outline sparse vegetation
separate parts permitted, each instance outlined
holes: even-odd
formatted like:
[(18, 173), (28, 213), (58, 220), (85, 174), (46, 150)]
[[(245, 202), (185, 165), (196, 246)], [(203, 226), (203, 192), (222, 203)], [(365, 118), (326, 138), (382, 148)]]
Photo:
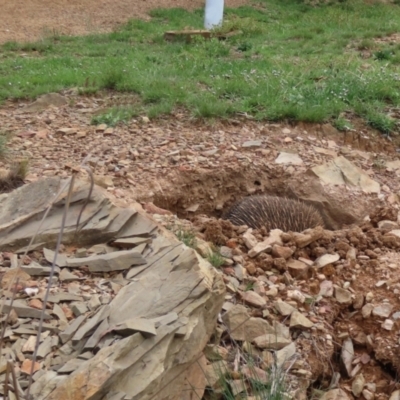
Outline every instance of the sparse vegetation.
[(350, 122), (346, 119), (340, 116), (333, 122), (333, 125), (340, 131), (345, 131), (351, 129), (352, 129), (352, 126)]
[(210, 252), (207, 258), (207, 259), (210, 263), (212, 265), (216, 268), (218, 268), (225, 264), (225, 260), (223, 256), (222, 256), (218, 250), (212, 250), (214, 251)]
[(133, 107), (127, 108), (129, 107), (114, 107), (106, 112), (93, 116), (91, 123), (94, 125), (105, 124), (112, 127), (120, 123), (126, 123), (132, 118), (138, 115), (138, 112), (135, 111)]
[(197, 247), (196, 246), (196, 237), (194, 233), (194, 232), (180, 229), (175, 233), (177, 237), (180, 241), (181, 241), (187, 246), (193, 248)]
[[(139, 111), (153, 117), (171, 113), (176, 107), (185, 108), (198, 117), (225, 117), (237, 113), (246, 113), (258, 119), (278, 120), (283, 119), (314, 122), (337, 121), (342, 111), (354, 111), (377, 129), (385, 133), (392, 132), (397, 127), (386, 115), (387, 106), (396, 107), (400, 105), (400, 77), (397, 68), (400, 58), (400, 46), (389, 46), (374, 39), (390, 35), (400, 30), (400, 8), (392, 4), (376, 3), (370, 4), (357, 0), (314, 6), (292, 0), (261, 0), (256, 8), (249, 6), (226, 10), (225, 22), (220, 32), (236, 32), (225, 40), (197, 38), (191, 42), (166, 42), (163, 37), (164, 31), (182, 29), (186, 27), (201, 28), (203, 23), (203, 9), (191, 12), (180, 9), (154, 10), (150, 21), (132, 20), (120, 29), (111, 33), (74, 37), (52, 35), (40, 42), (20, 44), (11, 41), (0, 48), (2, 63), (0, 67), (0, 101), (9, 98), (34, 97), (43, 93), (77, 86), (82, 93), (93, 93), (101, 89), (135, 93), (140, 100)], [(131, 116), (114, 111), (103, 118), (112, 124)], [(373, 52), (371, 57), (363, 59), (359, 53), (363, 48)], [(28, 57), (20, 57), (21, 52), (30, 53)]]
[(287, 371), (282, 367), (277, 366), (276, 362), (265, 372), (261, 368), (262, 361), (255, 355), (244, 352), (238, 345), (234, 345), (233, 350), (241, 361), (238, 371), (235, 374), (235, 379), (232, 375), (232, 372), (228, 365), (222, 361), (214, 363), (215, 369), (214, 374), (219, 377), (218, 382), (213, 388), (209, 388), (204, 398), (208, 400), (220, 399), (225, 400), (234, 400), (238, 398), (237, 396), (240, 392), (240, 398), (246, 399), (251, 398), (257, 400), (261, 400), (265, 399), (272, 400), (284, 400), (288, 398), (287, 392), (289, 388), (287, 375)]

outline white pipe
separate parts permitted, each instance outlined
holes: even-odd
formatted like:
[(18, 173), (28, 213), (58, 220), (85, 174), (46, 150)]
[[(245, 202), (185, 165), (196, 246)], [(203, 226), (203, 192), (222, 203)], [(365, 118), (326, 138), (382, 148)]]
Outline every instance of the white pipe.
[(211, 29), (222, 25), (223, 19), (224, 4), (224, 0), (206, 0), (205, 11), (205, 16), (204, 25), (205, 29)]

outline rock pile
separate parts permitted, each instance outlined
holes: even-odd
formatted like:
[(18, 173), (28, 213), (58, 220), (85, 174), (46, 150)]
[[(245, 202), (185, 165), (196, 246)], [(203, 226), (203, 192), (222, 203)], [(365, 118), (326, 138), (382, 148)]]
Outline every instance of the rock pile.
[[(224, 299), (225, 288), (220, 275), (192, 249), (187, 247), (143, 213), (134, 208), (119, 208), (109, 201), (100, 188), (95, 187), (92, 198), (82, 216), (80, 239), (84, 235), (84, 248), (72, 233), (78, 212), (89, 186), (83, 183), (74, 191), (62, 252), (56, 256), (55, 275), (50, 283), (48, 279), (55, 253), (40, 242), (53, 243), (57, 232), (56, 223), (60, 224), (65, 196), (64, 192), (56, 202), (37, 238), (39, 245), (24, 258), (24, 245), (39, 225), (46, 206), (54, 197), (61, 183), (54, 179), (36, 182), (2, 197), (3, 210), (1, 232), (2, 245), (15, 249), (1, 253), (0, 270), (4, 336), (1, 350), (0, 379), (4, 384), (7, 374), (7, 363), (11, 363), (17, 382), (12, 385), (12, 392), (22, 398), (25, 394), (33, 365), (33, 384), (29, 394), (36, 400), (87, 399), (91, 398), (108, 399), (184, 399), (203, 395), (206, 376), (199, 374), (205, 361), (202, 352), (214, 330), (215, 324)], [(42, 309), (44, 317), (36, 361), (33, 360)], [(44, 305), (46, 286), (50, 284), (50, 295)], [(43, 194), (32, 199), (24, 193)], [(17, 294), (11, 304), (12, 290)], [(17, 212), (13, 214), (8, 212), (13, 206)]]
[[(228, 291), (224, 303), (218, 330), (219, 340), (209, 345), (207, 355), (209, 363), (207, 370), (210, 376), (223, 365), (224, 373), (234, 394), (254, 395), (250, 374), (257, 373), (266, 383), (271, 377), (271, 371), (279, 369), (284, 377), (286, 398), (307, 399), (317, 386), (325, 393), (323, 399), (341, 398), (388, 399), (397, 386), (390, 375), (380, 369), (379, 364), (389, 365), (399, 372), (398, 351), (398, 320), (400, 316), (400, 285), (398, 275), (400, 239), (396, 215), (384, 209), (380, 209), (370, 216), (372, 221), (360, 226), (338, 231), (328, 231), (321, 228), (312, 229), (299, 233), (257, 230), (232, 225), (227, 221), (200, 216), (195, 219), (190, 229), (197, 236), (196, 247), (200, 254), (212, 261), (211, 255), (217, 248), (223, 260), (221, 268)], [(154, 215), (161, 223), (176, 228), (181, 222), (168, 215)], [(213, 379), (211, 386), (213, 392), (221, 392), (221, 380)], [(391, 213), (394, 220), (379, 220), (380, 216), (387, 219)], [(340, 359), (335, 358), (339, 351)], [(187, 221), (184, 229), (188, 229)]]

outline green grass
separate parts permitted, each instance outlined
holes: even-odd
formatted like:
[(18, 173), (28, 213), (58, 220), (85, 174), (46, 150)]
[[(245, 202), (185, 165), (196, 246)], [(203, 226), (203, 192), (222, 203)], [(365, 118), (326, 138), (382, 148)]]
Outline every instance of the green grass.
[(178, 239), (182, 242), (187, 246), (193, 248), (197, 247), (196, 246), (196, 237), (194, 233), (194, 232), (180, 229), (175, 233)]
[(207, 259), (210, 263), (212, 265), (216, 268), (218, 268), (224, 265), (225, 261), (224, 257), (216, 250), (213, 251), (208, 254)]
[(114, 126), (120, 123), (127, 123), (132, 118), (137, 116), (138, 114), (132, 106), (132, 108), (128, 107), (113, 107), (107, 111), (99, 114), (92, 117), (91, 123), (94, 125), (105, 124), (109, 126)]
[[(244, 399), (251, 398), (255, 400), (287, 400), (289, 397), (287, 393), (288, 388), (288, 371), (281, 367), (279, 367), (275, 364), (267, 369), (261, 367), (258, 356), (246, 353), (236, 344), (234, 344), (235, 352), (239, 352), (241, 356), (240, 360), (242, 361), (237, 372), (240, 374), (240, 378), (233, 379), (230, 368), (222, 362), (213, 363), (215, 367), (214, 374), (218, 377), (218, 381), (214, 388), (208, 387), (205, 394), (204, 399), (209, 400), (235, 400), (239, 398)], [(234, 385), (236, 381), (244, 389), (238, 394), (234, 394)], [(265, 373), (265, 380), (259, 373), (262, 369)], [(247, 371), (246, 377), (242, 373), (245, 367)]]
[[(20, 44), (13, 42), (4, 44), (0, 49), (0, 100), (20, 98), (32, 98), (44, 93), (77, 86), (84, 93), (92, 93), (102, 89), (133, 93), (140, 100), (136, 113), (145, 113), (151, 118), (171, 113), (176, 108), (186, 109), (197, 117), (227, 117), (236, 113), (248, 113), (257, 119), (305, 121), (311, 122), (336, 121), (343, 111), (354, 111), (374, 127), (386, 133), (396, 130), (395, 122), (385, 114), (388, 108), (400, 105), (400, 75), (397, 68), (400, 63), (400, 45), (379, 44), (373, 40), (400, 31), (400, 6), (393, 4), (365, 4), (359, 0), (352, 0), (314, 7), (295, 0), (259, 0), (257, 9), (249, 6), (226, 10), (225, 23), (221, 31), (242, 31), (226, 40), (195, 40), (191, 43), (181, 42), (164, 42), (163, 35), (164, 31), (187, 28), (203, 28), (203, 10), (190, 12), (179, 9), (153, 11), (151, 21), (132, 20), (119, 30), (111, 33), (76, 37), (55, 35), (36, 43)], [(359, 53), (363, 49), (370, 49), (372, 56), (364, 60)]]

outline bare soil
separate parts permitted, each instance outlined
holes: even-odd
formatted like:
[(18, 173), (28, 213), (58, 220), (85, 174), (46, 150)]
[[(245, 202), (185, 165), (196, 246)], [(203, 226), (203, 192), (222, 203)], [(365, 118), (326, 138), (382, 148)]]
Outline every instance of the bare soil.
[[(168, 8), (181, 7), (192, 9), (203, 7), (205, 0), (140, 0), (136, 1), (126, 0), (45, 0), (0, 0), (1, 19), (0, 38), (0, 43), (11, 41), (34, 41), (53, 34), (77, 35), (110, 31), (132, 18), (149, 18), (148, 12), (155, 8)], [(248, 0), (226, 0), (226, 7), (236, 7), (248, 3)]]

